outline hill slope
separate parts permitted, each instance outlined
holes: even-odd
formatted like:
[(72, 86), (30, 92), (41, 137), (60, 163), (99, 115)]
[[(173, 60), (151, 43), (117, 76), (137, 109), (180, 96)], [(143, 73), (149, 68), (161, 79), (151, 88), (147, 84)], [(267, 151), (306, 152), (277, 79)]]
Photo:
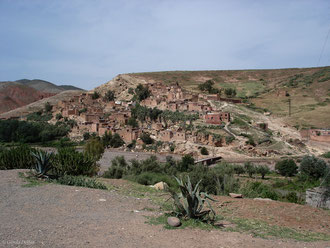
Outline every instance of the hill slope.
[[(190, 91), (199, 92), (198, 85), (208, 80), (212, 80), (215, 82), (214, 86), (220, 89), (231, 88), (235, 88), (237, 92), (237, 97), (245, 99), (259, 107), (272, 112), (275, 116), (283, 118), (285, 122), (291, 125), (296, 125), (300, 127), (311, 127), (330, 128), (330, 67), (320, 67), (318, 68), (304, 68), (282, 69), (258, 70), (234, 70), (212, 71), (177, 71), (137, 73), (127, 74), (133, 78), (143, 80), (149, 82), (155, 82), (169, 84), (177, 82), (184, 88)], [(291, 101), (291, 117), (289, 117), (289, 97), (285, 95), (290, 95)]]
[(71, 90), (82, 90), (78, 88), (70, 85), (58, 86), (52, 83), (42, 80), (34, 79), (36, 80), (21, 79), (23, 80), (0, 82), (0, 113), (3, 113), (26, 105), (31, 103), (54, 95), (64, 91)]

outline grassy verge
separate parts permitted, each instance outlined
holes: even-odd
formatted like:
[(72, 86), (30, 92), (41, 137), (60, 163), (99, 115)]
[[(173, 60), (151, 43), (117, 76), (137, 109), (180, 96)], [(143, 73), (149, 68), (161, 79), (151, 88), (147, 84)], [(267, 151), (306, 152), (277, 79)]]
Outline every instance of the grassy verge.
[(21, 172), (19, 172), (18, 174), (20, 178), (22, 178), (26, 183), (27, 184), (23, 184), (22, 187), (34, 187), (43, 185), (49, 182), (43, 180), (39, 180), (33, 176), (28, 173), (28, 177), (25, 173)]
[[(157, 217), (146, 217), (147, 219), (146, 223), (153, 225), (163, 225), (165, 229), (175, 229), (196, 228), (204, 230), (211, 230), (216, 229), (224, 231), (233, 232), (246, 233), (250, 234), (254, 237), (264, 238), (265, 239), (274, 238), (287, 239), (307, 242), (320, 241), (330, 241), (330, 235), (322, 233), (299, 231), (292, 228), (270, 225), (265, 222), (255, 220), (239, 218), (227, 218), (224, 220), (231, 222), (232, 224), (225, 228), (222, 228), (216, 225), (213, 225), (190, 219), (191, 220), (182, 220), (182, 225), (176, 228), (172, 227), (167, 224), (167, 218), (171, 215), (165, 214)], [(218, 217), (217, 222), (224, 218)]]
[(322, 233), (308, 232), (296, 230), (292, 228), (276, 226), (274, 225), (270, 225), (265, 222), (260, 221), (256, 220), (237, 218), (233, 218), (228, 220), (237, 225), (234, 227), (228, 227), (225, 231), (243, 232), (251, 234), (255, 237), (266, 238), (272, 238), (272, 237), (284, 239), (293, 239), (293, 240), (309, 242), (316, 241), (330, 241), (330, 235)]

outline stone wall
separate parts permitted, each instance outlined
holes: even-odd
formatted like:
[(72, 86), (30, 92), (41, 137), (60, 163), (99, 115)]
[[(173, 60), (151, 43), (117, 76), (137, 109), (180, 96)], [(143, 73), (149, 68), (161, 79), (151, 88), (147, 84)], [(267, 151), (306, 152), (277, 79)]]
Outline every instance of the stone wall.
[(317, 188), (310, 189), (306, 191), (306, 204), (314, 207), (325, 208), (330, 209), (330, 187), (315, 187)]

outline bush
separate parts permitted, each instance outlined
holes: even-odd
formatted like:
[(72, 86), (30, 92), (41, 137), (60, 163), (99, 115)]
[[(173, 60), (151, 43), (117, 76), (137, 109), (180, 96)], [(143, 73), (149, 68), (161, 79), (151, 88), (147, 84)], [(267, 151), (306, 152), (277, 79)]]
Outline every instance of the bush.
[(321, 156), (325, 158), (330, 158), (330, 151), (325, 153)]
[(285, 195), (285, 199), (289, 202), (294, 203), (300, 203), (300, 201), (298, 197), (296, 192), (291, 192)]
[(240, 191), (240, 193), (244, 195), (246, 197), (253, 198), (258, 197), (265, 198), (269, 198), (273, 200), (278, 200), (279, 198), (279, 196), (273, 188), (269, 185), (264, 184), (260, 182), (249, 182), (241, 186)]
[(168, 186), (172, 188), (177, 188), (177, 184), (174, 179), (170, 176), (162, 173), (148, 172), (143, 172), (143, 173), (136, 176), (130, 176), (124, 177), (131, 180), (143, 185), (153, 185), (159, 182), (163, 182), (167, 183)]
[(35, 160), (32, 154), (35, 150), (30, 147), (27, 145), (20, 145), (18, 146), (13, 148), (7, 149), (2, 149), (0, 152), (0, 170), (17, 169), (31, 169), (33, 168), (35, 164)]
[(99, 169), (99, 165), (96, 163), (96, 159), (86, 153), (78, 152), (74, 148), (70, 147), (66, 147), (58, 149), (58, 153), (55, 155), (54, 162), (54, 171), (57, 176), (61, 176), (68, 175), (77, 176), (81, 175), (88, 176), (92, 176), (96, 175)]
[(49, 102), (46, 102), (44, 106), (44, 109), (46, 113), (47, 113), (51, 112), (53, 107), (52, 106)]
[(296, 164), (294, 160), (290, 159), (287, 159), (280, 161), (276, 163), (275, 168), (276, 172), (283, 176), (290, 177), (291, 177), (297, 174), (298, 170), (298, 166)]
[(107, 189), (107, 187), (102, 183), (95, 180), (97, 179), (94, 179), (82, 176), (75, 176), (65, 175), (62, 177), (58, 178), (55, 182), (60, 184), (72, 186), (76, 186), (83, 187), (99, 189)]
[(326, 176), (327, 166), (324, 160), (316, 158), (315, 156), (304, 156), (300, 164), (300, 172), (302, 175), (307, 177), (307, 179), (315, 180), (320, 179), (320, 178)]
[(98, 139), (95, 138), (88, 140), (89, 141), (85, 144), (84, 149), (85, 153), (92, 157), (97, 161), (101, 158), (104, 152), (104, 148), (103, 143)]
[(113, 91), (109, 90), (108, 90), (105, 95), (104, 98), (105, 101), (114, 101), (115, 99), (115, 93)]
[(241, 175), (239, 174), (244, 174), (245, 172), (245, 170), (243, 166), (239, 165), (236, 165), (232, 168), (234, 168), (234, 172), (239, 176)]
[(209, 155), (209, 153), (206, 147), (202, 147), (200, 152), (201, 152), (202, 155)]
[(110, 146), (114, 148), (116, 148), (121, 147), (124, 143), (125, 145), (125, 143), (118, 133), (115, 133), (112, 137), (109, 143)]
[(138, 127), (138, 123), (136, 119), (134, 117), (130, 117), (128, 120), (127, 125), (128, 125), (134, 128)]
[(225, 95), (230, 98), (233, 97), (237, 96), (235, 95), (237, 94), (235, 89), (230, 88), (226, 88), (225, 91)]
[(146, 133), (142, 133), (140, 137), (141, 139), (144, 143), (144, 144), (149, 145), (147, 144), (151, 144), (155, 141), (150, 137), (150, 134)]
[(190, 168), (193, 166), (194, 166), (195, 161), (193, 157), (190, 155), (184, 155), (181, 160), (177, 165), (178, 171), (182, 172), (186, 172), (192, 169)]
[(105, 173), (103, 175), (104, 178), (108, 178), (119, 179), (123, 177), (124, 175), (124, 170), (125, 172), (124, 168), (122, 168), (118, 166), (111, 166), (111, 168), (110, 166), (106, 172), (105, 170)]
[(98, 92), (94, 91), (94, 93), (92, 95), (92, 99), (94, 100), (99, 98), (100, 96), (100, 94)]

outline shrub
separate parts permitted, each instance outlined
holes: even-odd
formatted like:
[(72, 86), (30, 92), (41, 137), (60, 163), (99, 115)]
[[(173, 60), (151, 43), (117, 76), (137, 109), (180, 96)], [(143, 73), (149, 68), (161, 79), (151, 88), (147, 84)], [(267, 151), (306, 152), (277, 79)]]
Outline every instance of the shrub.
[(46, 113), (47, 113), (51, 112), (53, 107), (52, 106), (49, 102), (46, 102), (44, 106), (44, 109)]
[(98, 92), (94, 91), (94, 93), (92, 95), (92, 99), (94, 99), (94, 100), (99, 98), (100, 96), (100, 94)]
[(190, 155), (184, 155), (181, 160), (182, 161), (178, 162), (177, 167), (180, 172), (185, 172), (189, 171), (194, 164), (195, 162), (194, 158)]
[(151, 93), (149, 89), (148, 90), (148, 86), (144, 86), (141, 84), (140, 84), (136, 87), (135, 91), (136, 97), (138, 101), (141, 101), (149, 97)]
[(107, 189), (107, 188), (103, 183), (96, 181), (96, 179), (86, 177), (82, 176), (75, 176), (65, 175), (62, 177), (58, 178), (55, 182), (59, 183), (60, 184), (72, 186), (76, 186), (83, 187), (99, 189)]
[(325, 153), (321, 156), (325, 158), (330, 158), (330, 151)]
[(239, 176), (241, 175), (239, 174), (244, 174), (245, 172), (245, 170), (243, 166), (239, 165), (235, 165), (234, 168), (235, 173)]
[(103, 177), (108, 178), (119, 179), (123, 177), (125, 169), (118, 166), (112, 166), (110, 167), (109, 167), (107, 171), (105, 171), (104, 175), (103, 173)]
[(97, 161), (101, 158), (104, 152), (104, 148), (103, 143), (98, 139), (95, 138), (88, 140), (89, 141), (85, 144), (84, 149), (85, 153), (92, 157)]
[(89, 132), (85, 132), (83, 135), (83, 138), (85, 141), (89, 139), (91, 135), (90, 134)]
[(253, 175), (257, 172), (256, 166), (255, 168), (255, 165), (250, 162), (248, 162), (244, 164), (244, 168), (247, 173), (248, 173), (249, 177), (251, 177), (252, 179)]
[(201, 152), (202, 155), (209, 155), (209, 153), (206, 147), (202, 147), (200, 152)]
[(273, 200), (278, 200), (279, 198), (279, 196), (273, 188), (269, 185), (264, 184), (260, 182), (249, 182), (241, 186), (240, 191), (240, 193), (244, 195), (246, 197), (253, 198), (258, 197), (265, 198), (269, 198)]
[(129, 176), (124, 178), (126, 178), (136, 182), (143, 185), (153, 185), (159, 182), (163, 182), (167, 183), (168, 186), (172, 188), (177, 188), (177, 184), (175, 180), (170, 176), (162, 173), (148, 172), (144, 172), (140, 174), (135, 176)]
[(226, 96), (232, 98), (230, 97), (235, 97), (236, 95), (237, 94), (235, 89), (230, 88), (226, 88), (224, 93), (225, 93)]
[(294, 160), (290, 159), (287, 159), (280, 161), (276, 163), (275, 168), (276, 172), (283, 176), (290, 177), (291, 177), (297, 174), (298, 170), (298, 166), (296, 164)]
[(320, 178), (326, 176), (327, 166), (324, 160), (316, 158), (315, 156), (304, 156), (300, 164), (300, 172), (302, 175), (303, 176), (305, 175), (309, 179), (315, 180), (320, 179)]
[(35, 160), (33, 156), (32, 155), (32, 151), (36, 151), (27, 145), (20, 145), (16, 147), (8, 149), (3, 149), (0, 153), (0, 169), (2, 170), (15, 169), (31, 169), (33, 168), (35, 164)]
[(124, 143), (125, 145), (125, 143), (118, 133), (115, 133), (112, 137), (109, 143), (110, 146), (114, 148), (116, 148), (121, 147)]
[(63, 118), (63, 117), (61, 113), (57, 113), (56, 116), (56, 120), (59, 120)]
[(289, 202), (294, 203), (299, 203), (300, 201), (298, 197), (296, 192), (291, 192), (285, 195), (285, 199)]
[(82, 175), (87, 176), (92, 176), (96, 175), (99, 169), (99, 165), (96, 162), (94, 158), (86, 153), (78, 152), (74, 148), (70, 147), (67, 147), (58, 149), (58, 153), (55, 155), (54, 162), (54, 171), (57, 176), (69, 175), (76, 176)]
[(140, 137), (141, 139), (144, 143), (144, 144), (149, 145), (147, 144), (151, 144), (155, 141), (150, 137), (150, 134), (146, 133), (142, 133)]
[(261, 174), (263, 180), (265, 178), (265, 174), (266, 175), (270, 173), (270, 169), (267, 167), (269, 166), (263, 165), (257, 167), (257, 172)]
[(134, 128), (138, 127), (138, 123), (136, 119), (134, 117), (130, 117), (128, 120), (127, 125), (128, 125)]
[(104, 98), (105, 101), (114, 101), (115, 99), (115, 93), (113, 91), (109, 90), (108, 90), (105, 95)]

